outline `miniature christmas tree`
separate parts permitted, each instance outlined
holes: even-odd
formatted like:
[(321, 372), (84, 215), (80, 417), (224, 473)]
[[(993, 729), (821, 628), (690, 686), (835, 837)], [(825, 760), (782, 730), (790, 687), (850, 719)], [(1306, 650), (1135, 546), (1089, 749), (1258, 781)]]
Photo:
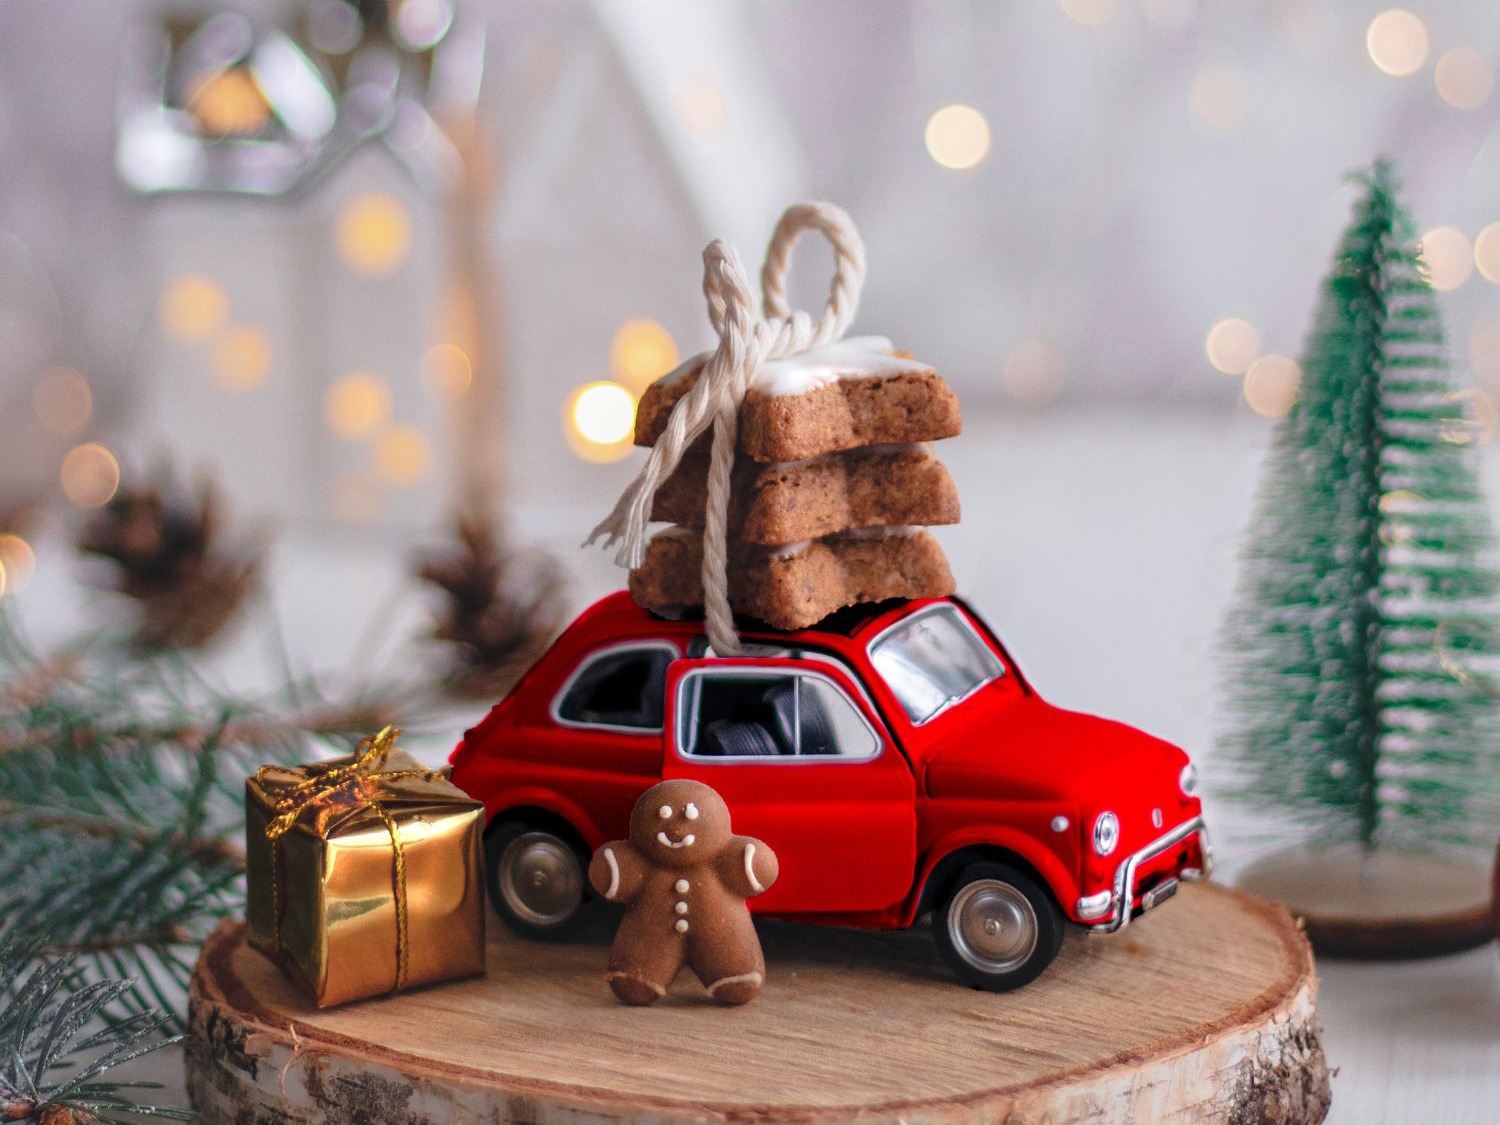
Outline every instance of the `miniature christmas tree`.
[(1232, 727), (1222, 742), (1238, 767), (1238, 794), (1257, 806), (1281, 808), (1315, 845), (1355, 844), (1366, 861), (1379, 849), (1429, 851), (1492, 844), (1500, 755), (1500, 716), (1483, 674), (1498, 649), (1490, 613), (1500, 580), (1484, 559), (1492, 537), (1471, 440), (1477, 435), (1447, 365), (1439, 313), (1389, 164), (1380, 162), (1357, 179), (1364, 191), (1325, 285), (1304, 359), (1301, 395), (1275, 435), (1244, 560), (1239, 601), (1227, 624), (1227, 691)]

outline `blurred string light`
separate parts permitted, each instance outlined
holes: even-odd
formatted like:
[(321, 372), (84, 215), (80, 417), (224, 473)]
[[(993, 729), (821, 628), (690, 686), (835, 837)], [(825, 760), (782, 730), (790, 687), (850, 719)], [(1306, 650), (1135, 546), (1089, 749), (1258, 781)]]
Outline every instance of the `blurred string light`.
[(991, 135), (987, 120), (979, 110), (965, 104), (952, 104), (936, 110), (927, 121), (924, 136), (927, 152), (938, 165), (953, 170), (964, 170), (977, 166), (985, 157), (990, 149)]
[(270, 104), (247, 67), (237, 66), (206, 75), (195, 83), (187, 98), (187, 108), (207, 135), (218, 137), (239, 137), (253, 135), (265, 127), (271, 115)]
[(120, 482), (120, 469), (115, 456), (105, 447), (97, 443), (85, 443), (72, 448), (64, 458), (60, 470), (60, 482), (65, 495), (75, 505), (85, 508), (98, 508), (109, 502), (117, 490)]
[(1007, 352), (1001, 368), (1001, 387), (1008, 397), (1021, 404), (1033, 407), (1044, 406), (1054, 401), (1062, 392), (1065, 376), (1065, 365), (1062, 351), (1051, 340), (1040, 337), (1029, 337), (1019, 341)]
[(1474, 263), (1482, 277), (1491, 283), (1500, 284), (1500, 223), (1491, 223), (1482, 229), (1474, 240)]
[(1398, 77), (1410, 76), (1420, 70), (1428, 56), (1430, 43), (1426, 26), (1420, 18), (1410, 11), (1393, 7), (1380, 13), (1371, 20), (1366, 33), (1366, 48), (1372, 62), (1384, 73)]
[(1468, 239), (1461, 231), (1448, 227), (1439, 227), (1422, 234), (1420, 242), (1420, 251), (1431, 285), (1438, 291), (1451, 291), (1463, 285), (1471, 275), (1475, 264), (1474, 254)]
[(272, 349), (268, 337), (260, 329), (244, 324), (232, 324), (214, 347), (213, 366), (216, 381), (226, 390), (237, 393), (249, 391), (261, 385), (269, 372), (272, 360)]
[(394, 424), (386, 428), (377, 438), (374, 453), (376, 467), (385, 479), (399, 485), (409, 485), (419, 480), (427, 473), (431, 460), (431, 450), (425, 435), (415, 427), (403, 424)]
[(1228, 375), (1240, 375), (1246, 372), (1252, 363), (1260, 354), (1260, 337), (1257, 329), (1243, 318), (1229, 317), (1215, 322), (1210, 328), (1205, 339), (1205, 352), (1214, 369)]
[(674, 89), (671, 100), (673, 115), (684, 132), (696, 137), (715, 137), (723, 135), (728, 125), (728, 110), (726, 98), (720, 86), (710, 75), (698, 75), (688, 79)]
[(334, 383), (325, 396), (325, 419), (330, 430), (337, 435), (348, 438), (363, 437), (373, 432), (387, 420), (391, 411), (391, 397), (384, 382), (379, 376), (367, 371), (355, 371), (347, 374)]
[(466, 352), (455, 344), (441, 343), (431, 347), (425, 352), (420, 365), (422, 381), (430, 393), (444, 400), (455, 400), (462, 397), (470, 387), (473, 377), (472, 364)]
[(1120, 7), (1119, 0), (1059, 0), (1059, 6), (1066, 16), (1075, 22), (1085, 26), (1096, 27), (1104, 25), (1114, 18)]
[(163, 290), (158, 302), (158, 319), (164, 331), (174, 339), (187, 342), (207, 339), (223, 326), (229, 314), (229, 299), (223, 287), (212, 279), (194, 274), (173, 279)]
[(1248, 89), (1245, 79), (1237, 72), (1225, 69), (1211, 68), (1202, 71), (1195, 77), (1189, 95), (1189, 106), (1193, 116), (1209, 128), (1219, 131), (1230, 131), (1241, 125), (1245, 118), (1248, 99)]
[(381, 193), (365, 193), (347, 200), (339, 211), (336, 224), (336, 240), (340, 256), (351, 271), (366, 276), (379, 276), (391, 273), (406, 259), (411, 243), (411, 221), (406, 206), (393, 196)]
[(36, 559), (33, 549), (25, 539), (14, 533), (0, 533), (0, 593), (18, 594), (25, 589), (35, 571)]
[(638, 396), (651, 383), (674, 369), (679, 364), (679, 352), (673, 337), (660, 323), (648, 318), (633, 318), (623, 322), (616, 332), (611, 344), (611, 370), (616, 378)]
[(608, 462), (621, 459), (629, 453), (633, 444), (636, 402), (629, 390), (621, 384), (609, 381), (595, 381), (578, 388), (571, 397), (566, 409), (566, 434), (571, 448), (584, 459), (597, 462)]
[(93, 407), (93, 396), (89, 383), (81, 373), (69, 367), (59, 366), (44, 373), (34, 386), (31, 399), (34, 414), (44, 429), (58, 437), (71, 437), (83, 431), (90, 423)]
[(1493, 439), (1496, 430), (1497, 412), (1494, 400), (1485, 392), (1476, 388), (1464, 388), (1448, 394), (1447, 399), (1461, 407), (1461, 416), (1442, 428), (1443, 439), (1454, 444), (1487, 443)]
[(1273, 419), (1285, 416), (1290, 410), (1300, 392), (1302, 373), (1299, 363), (1289, 357), (1274, 353), (1267, 353), (1256, 358), (1246, 370), (1242, 390), (1247, 404), (1259, 415)]
[(1490, 64), (1482, 53), (1470, 47), (1456, 47), (1446, 52), (1438, 59), (1434, 72), (1434, 84), (1441, 98), (1449, 105), (1462, 110), (1474, 109), (1483, 104), (1491, 93), (1493, 82)]

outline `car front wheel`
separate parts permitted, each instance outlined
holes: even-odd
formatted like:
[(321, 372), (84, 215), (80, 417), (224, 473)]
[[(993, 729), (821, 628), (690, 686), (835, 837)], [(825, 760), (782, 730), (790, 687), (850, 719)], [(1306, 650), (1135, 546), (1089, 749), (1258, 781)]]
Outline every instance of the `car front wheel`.
[(516, 820), (497, 825), (486, 837), (486, 880), (491, 900), (503, 920), (522, 937), (557, 940), (569, 937), (578, 930), (584, 918), (587, 892), (585, 862), (577, 846), (552, 831)]
[(1049, 894), (1029, 876), (1006, 864), (986, 861), (973, 863), (964, 868), (932, 913), (936, 941), (945, 960), (958, 976), (975, 988), (995, 992), (1011, 991), (1033, 981), (1053, 961), (1061, 945), (1064, 919)]

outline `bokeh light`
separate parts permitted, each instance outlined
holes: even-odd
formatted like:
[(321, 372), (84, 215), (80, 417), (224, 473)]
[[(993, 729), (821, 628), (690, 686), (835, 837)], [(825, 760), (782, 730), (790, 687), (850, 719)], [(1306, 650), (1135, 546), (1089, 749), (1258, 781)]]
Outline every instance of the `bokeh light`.
[(351, 271), (366, 276), (377, 276), (392, 273), (406, 258), (411, 244), (411, 219), (406, 206), (397, 198), (383, 193), (366, 193), (351, 198), (340, 208), (336, 225), (336, 239), (340, 256)]
[(1268, 418), (1281, 418), (1289, 412), (1300, 391), (1302, 373), (1299, 363), (1284, 355), (1269, 353), (1257, 357), (1245, 372), (1243, 394), (1247, 403), (1255, 413)]
[(1470, 47), (1455, 47), (1440, 56), (1435, 67), (1434, 84), (1441, 98), (1455, 108), (1467, 110), (1477, 108), (1487, 100), (1492, 90), (1493, 80), (1490, 64), (1482, 53)]
[(1491, 223), (1482, 229), (1474, 240), (1474, 262), (1480, 274), (1489, 282), (1500, 284), (1500, 223)]
[(984, 159), (990, 149), (991, 137), (988, 122), (980, 111), (971, 106), (960, 104), (952, 104), (936, 110), (928, 120), (925, 130), (925, 144), (930, 157), (942, 167), (954, 170), (965, 170), (976, 166)]
[(380, 435), (375, 443), (375, 464), (384, 478), (398, 485), (410, 484), (419, 480), (427, 473), (431, 460), (431, 449), (426, 436), (414, 426), (401, 424), (388, 426)]
[(1473, 250), (1468, 239), (1461, 231), (1448, 227), (1439, 227), (1422, 234), (1420, 245), (1421, 255), (1433, 288), (1440, 291), (1451, 291), (1465, 283), (1473, 272), (1475, 261)]
[(1248, 100), (1248, 87), (1243, 77), (1234, 71), (1219, 69), (1206, 69), (1197, 75), (1190, 90), (1189, 107), (1194, 117), (1208, 127), (1217, 131), (1231, 131), (1244, 122)]
[(34, 551), (28, 542), (16, 533), (0, 533), (0, 593), (18, 594), (24, 590), (35, 571), (36, 559)]
[(604, 462), (618, 460), (630, 452), (633, 442), (636, 403), (628, 389), (617, 383), (606, 381), (588, 383), (575, 391), (568, 404), (566, 412), (566, 431), (570, 445), (576, 453), (588, 460)]
[(1372, 62), (1382, 71), (1392, 76), (1403, 77), (1416, 73), (1426, 61), (1429, 50), (1429, 36), (1426, 26), (1420, 18), (1408, 10), (1393, 7), (1374, 17), (1368, 26), (1366, 36), (1366, 48)]
[(1009, 398), (1024, 405), (1038, 407), (1054, 401), (1062, 391), (1065, 377), (1065, 366), (1063, 354), (1056, 344), (1046, 338), (1033, 337), (1019, 340), (1007, 353), (1001, 368), (1001, 387)]
[(1210, 327), (1205, 340), (1205, 352), (1213, 367), (1224, 374), (1233, 375), (1243, 374), (1260, 354), (1260, 338), (1257, 328), (1242, 318), (1230, 317), (1219, 320)]
[(72, 448), (63, 460), (59, 475), (62, 488), (67, 498), (77, 506), (85, 508), (100, 508), (113, 497), (120, 483), (120, 469), (115, 456), (103, 445), (96, 443), (85, 443)]
[(270, 341), (264, 332), (250, 325), (236, 324), (229, 327), (214, 349), (213, 366), (216, 379), (220, 386), (231, 392), (246, 392), (259, 386), (265, 379), (271, 366), (272, 352)]
[(1119, 0), (1059, 0), (1059, 6), (1070, 19), (1082, 25), (1094, 27), (1101, 26), (1114, 18), (1120, 7)]
[(34, 386), (31, 398), (33, 411), (41, 426), (52, 434), (63, 437), (74, 436), (86, 428), (92, 418), (93, 394), (87, 379), (79, 371), (60, 365), (45, 372)]
[(442, 343), (429, 348), (421, 360), (420, 368), (422, 380), (428, 391), (439, 398), (451, 400), (460, 398), (468, 391), (473, 379), (472, 364), (466, 352), (454, 344)]
[(722, 135), (728, 126), (728, 110), (726, 98), (720, 86), (710, 75), (697, 75), (680, 84), (672, 93), (672, 111), (679, 125), (689, 135), (701, 137), (712, 137)]
[(615, 333), (611, 346), (611, 369), (616, 378), (638, 394), (657, 379), (674, 369), (679, 363), (679, 354), (675, 341), (669, 332), (657, 322), (648, 318), (633, 318), (624, 322)]
[(187, 108), (206, 135), (221, 137), (247, 136), (261, 130), (269, 119), (270, 107), (263, 92), (247, 68), (236, 66), (210, 75), (198, 82), (188, 94)]
[(185, 342), (206, 339), (221, 328), (229, 316), (229, 299), (223, 287), (211, 278), (194, 275), (175, 278), (165, 287), (158, 301), (158, 319), (165, 333), (173, 338)]
[(376, 374), (365, 371), (354, 371), (343, 376), (332, 385), (325, 396), (325, 417), (329, 430), (342, 437), (357, 438), (371, 433), (388, 419), (391, 411), (391, 397), (384, 381)]
[(1444, 426), (1442, 430), (1443, 439), (1455, 444), (1487, 443), (1494, 439), (1497, 422), (1497, 411), (1494, 399), (1486, 392), (1477, 388), (1462, 388), (1446, 396), (1449, 401), (1459, 404), (1462, 408), (1462, 417)]

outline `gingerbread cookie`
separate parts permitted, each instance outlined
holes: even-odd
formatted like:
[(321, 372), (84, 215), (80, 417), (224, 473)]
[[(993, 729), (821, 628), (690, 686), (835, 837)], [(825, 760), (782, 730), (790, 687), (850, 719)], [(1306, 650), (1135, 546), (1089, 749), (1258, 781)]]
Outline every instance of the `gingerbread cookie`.
[(661, 998), (684, 965), (692, 970), (714, 999), (727, 1004), (745, 1004), (757, 996), (766, 975), (763, 955), (745, 900), (773, 885), (779, 869), (775, 854), (761, 841), (732, 834), (729, 809), (711, 787), (688, 779), (673, 779), (653, 786), (638, 800), (631, 815), (629, 840), (607, 843), (596, 852), (588, 869), (591, 885), (605, 900), (626, 905), (626, 912), (613, 942), (606, 978), (619, 999), (631, 1005), (649, 1005)]

